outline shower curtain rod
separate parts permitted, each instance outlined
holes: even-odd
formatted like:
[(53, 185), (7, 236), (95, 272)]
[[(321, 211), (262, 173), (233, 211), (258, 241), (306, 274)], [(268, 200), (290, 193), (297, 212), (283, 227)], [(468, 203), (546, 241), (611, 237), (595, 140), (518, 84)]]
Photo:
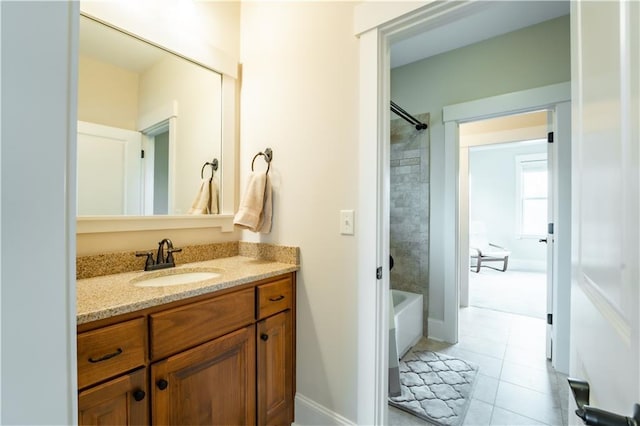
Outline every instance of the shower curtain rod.
[(425, 129), (428, 127), (427, 124), (421, 122), (414, 117), (392, 101), (390, 101), (391, 111), (406, 121), (415, 126), (416, 130), (420, 131)]

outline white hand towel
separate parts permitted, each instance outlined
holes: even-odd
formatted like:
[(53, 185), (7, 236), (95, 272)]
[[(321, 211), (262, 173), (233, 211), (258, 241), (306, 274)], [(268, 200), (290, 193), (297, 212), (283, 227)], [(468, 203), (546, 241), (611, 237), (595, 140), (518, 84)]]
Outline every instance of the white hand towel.
[(198, 192), (194, 200), (190, 209), (188, 210), (188, 214), (218, 214), (218, 192), (217, 185), (213, 179), (203, 179)]
[(268, 177), (265, 172), (255, 173), (252, 172), (249, 176), (249, 180), (238, 211), (234, 218), (234, 224), (248, 229), (254, 232), (269, 233), (271, 228), (271, 211), (272, 207), (271, 196), (271, 186)]

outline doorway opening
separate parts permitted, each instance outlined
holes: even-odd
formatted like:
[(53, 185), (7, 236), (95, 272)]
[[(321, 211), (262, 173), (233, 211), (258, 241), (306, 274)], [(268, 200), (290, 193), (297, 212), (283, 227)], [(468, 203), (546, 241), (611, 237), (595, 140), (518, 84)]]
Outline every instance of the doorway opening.
[(460, 307), (469, 306), (531, 317), (544, 321), (549, 310), (547, 303), (547, 284), (552, 282), (547, 276), (547, 239), (548, 223), (552, 222), (552, 189), (550, 185), (552, 178), (548, 165), (548, 111), (542, 110), (521, 114), (515, 114), (460, 124), (459, 132), (461, 185), (460, 198), (460, 220), (467, 223), (460, 228), (467, 231), (466, 245), (461, 244), (461, 253), (467, 247), (468, 266), (460, 269)]
[(469, 148), (469, 170), (468, 174), (469, 190), (469, 247), (470, 267), (468, 273), (468, 296), (461, 294), (461, 305), (486, 309), (536, 318), (542, 321), (546, 319), (547, 272), (546, 257), (548, 176), (547, 165), (547, 141), (542, 138), (528, 141), (494, 144)]
[(552, 232), (555, 198), (553, 151), (549, 131), (554, 127), (554, 110), (541, 109), (533, 112), (501, 115), (497, 117), (461, 123), (459, 127), (459, 156), (460, 182), (459, 201), (459, 314), (458, 332), (459, 342), (468, 342), (468, 336), (478, 336), (475, 326), (478, 322), (477, 316), (490, 316), (496, 320), (496, 329), (485, 337), (499, 348), (514, 344), (513, 352), (517, 352), (523, 347), (539, 367), (543, 367), (552, 354), (552, 328), (546, 323), (547, 315), (553, 311), (553, 244), (547, 244)]
[[(518, 421), (539, 422), (550, 424), (563, 423), (563, 412), (556, 407), (564, 406), (554, 384), (563, 382), (567, 340), (564, 320), (550, 326), (545, 319), (469, 305), (469, 277), (471, 273), (470, 236), (470, 159), (472, 168), (474, 151), (482, 153), (503, 148), (517, 149), (524, 146), (525, 151), (513, 153), (509, 165), (511, 176), (502, 180), (512, 181), (514, 195), (511, 202), (529, 204), (519, 219), (514, 219), (511, 232), (521, 237), (531, 237), (529, 242), (539, 244), (546, 253), (546, 261), (539, 262), (516, 254), (513, 243), (502, 243), (509, 252), (509, 263), (496, 262), (497, 274), (503, 274), (502, 269), (507, 265), (507, 272), (548, 265), (546, 300), (541, 309), (543, 314), (563, 312), (567, 302), (563, 286), (557, 284), (557, 278), (566, 272), (567, 262), (558, 261), (567, 249), (566, 240), (559, 235), (549, 235), (550, 228), (534, 230), (555, 221), (558, 229), (566, 229), (567, 199), (562, 197), (566, 182), (558, 173), (547, 174), (547, 194), (559, 194), (548, 196), (546, 209), (540, 206), (540, 196), (531, 188), (526, 188), (527, 196), (518, 195), (515, 182), (518, 178), (521, 193), (523, 179), (545, 180), (533, 173), (540, 171), (542, 159), (546, 161), (549, 169), (555, 171), (571, 167), (565, 145), (569, 137), (569, 103), (561, 100), (568, 94), (567, 85), (560, 85), (515, 93), (512, 102), (497, 105), (503, 98), (488, 98), (471, 104), (459, 104), (445, 107), (443, 111), (446, 147), (450, 148), (449, 157), (452, 167), (451, 192), (457, 195), (451, 198), (450, 211), (455, 218), (449, 237), (454, 248), (450, 253), (455, 255), (451, 262), (453, 286), (445, 286), (445, 317), (443, 339), (429, 331), (429, 338), (421, 347), (478, 364), (482, 391), (472, 394), (472, 403), (485, 408), (487, 417), (480, 421), (511, 421), (501, 416), (518, 415)], [(531, 120), (535, 122), (527, 126), (521, 125), (468, 138), (466, 127), (495, 120)], [(544, 412), (532, 410), (525, 400), (544, 397), (549, 410)], [(546, 216), (537, 220), (528, 216), (531, 211), (546, 211)], [(392, 424), (403, 420), (395, 418), (398, 411), (388, 410)], [(540, 96), (546, 93), (550, 94), (548, 101), (540, 102)], [(550, 130), (556, 141), (548, 144)], [(552, 244), (539, 243), (546, 237)], [(556, 199), (565, 201), (561, 203), (552, 203)], [(548, 361), (553, 353), (554, 363)], [(500, 228), (506, 227), (504, 219)], [(557, 344), (551, 345), (552, 337)], [(543, 154), (546, 146), (547, 158)]]
[(171, 199), (170, 177), (171, 153), (171, 141), (172, 119), (166, 119), (142, 131), (143, 137), (143, 153), (144, 165), (143, 194), (143, 202), (145, 215), (165, 215), (170, 213)]

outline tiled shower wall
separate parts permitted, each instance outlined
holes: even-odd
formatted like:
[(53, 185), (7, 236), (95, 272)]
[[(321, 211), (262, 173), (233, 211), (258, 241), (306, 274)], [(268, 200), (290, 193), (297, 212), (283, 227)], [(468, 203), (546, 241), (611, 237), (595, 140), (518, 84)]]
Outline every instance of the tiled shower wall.
[[(429, 211), (429, 129), (418, 131), (412, 125), (401, 119), (392, 119), (391, 126), (390, 199), (391, 203), (390, 218), (390, 252), (394, 259), (395, 265), (390, 275), (391, 288), (423, 295), (423, 334), (427, 336), (428, 302), (428, 284)], [(419, 121), (429, 124), (429, 114), (414, 115)]]

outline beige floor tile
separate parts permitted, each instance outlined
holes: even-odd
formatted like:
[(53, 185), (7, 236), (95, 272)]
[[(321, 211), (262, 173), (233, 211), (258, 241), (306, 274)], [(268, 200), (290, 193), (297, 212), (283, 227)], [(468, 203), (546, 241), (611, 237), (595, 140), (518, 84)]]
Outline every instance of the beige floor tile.
[(504, 360), (512, 363), (547, 371), (549, 362), (546, 357), (545, 353), (538, 350), (533, 351), (529, 349), (512, 346), (507, 346), (505, 353)]
[(462, 424), (464, 426), (489, 426), (490, 424), (493, 409), (493, 405), (476, 399), (472, 399), (464, 420)]
[(521, 426), (544, 425), (544, 423), (539, 422), (535, 420), (515, 413), (498, 407), (494, 407), (492, 418), (490, 424), (492, 426)]
[(510, 328), (508, 324), (501, 327), (496, 327), (492, 328), (484, 326), (483, 321), (479, 321), (466, 325), (460, 324), (459, 329), (459, 339), (463, 339), (468, 336), (485, 339), (488, 341), (494, 342), (497, 344), (506, 345), (509, 343), (510, 333)]
[(503, 361), (501, 359), (470, 351), (458, 348), (457, 345), (448, 348), (447, 353), (478, 365), (480, 374), (495, 378), (499, 378)]
[(558, 425), (562, 423), (562, 417), (555, 396), (535, 391), (509, 383), (500, 381), (496, 397), (495, 406), (535, 420), (550, 425)]
[(478, 374), (476, 383), (473, 391), (472, 398), (494, 405), (499, 381), (498, 379), (481, 374)]
[[(479, 374), (463, 426), (472, 425), (506, 425), (511, 426), (534, 425), (555, 425), (567, 424), (567, 408), (569, 393), (565, 375), (556, 373), (545, 358), (545, 320), (471, 306), (460, 310), (459, 343), (455, 345), (423, 338), (415, 347), (421, 349), (426, 349), (461, 358), (479, 366)], [(389, 425), (426, 425), (429, 423), (391, 406), (389, 412)]]
[(552, 371), (549, 375), (539, 369), (525, 366), (507, 361), (503, 361), (503, 365), (500, 380), (521, 386), (536, 391), (552, 395), (554, 391), (556, 391), (557, 380), (555, 375)]
[(496, 341), (475, 336), (461, 336), (459, 339), (458, 348), (469, 351), (497, 358), (503, 358), (504, 356), (507, 345), (495, 342)]
[(519, 334), (511, 333), (507, 341), (507, 346), (525, 349), (542, 353), (546, 353), (546, 337), (544, 333), (538, 336), (522, 331), (517, 333)]

